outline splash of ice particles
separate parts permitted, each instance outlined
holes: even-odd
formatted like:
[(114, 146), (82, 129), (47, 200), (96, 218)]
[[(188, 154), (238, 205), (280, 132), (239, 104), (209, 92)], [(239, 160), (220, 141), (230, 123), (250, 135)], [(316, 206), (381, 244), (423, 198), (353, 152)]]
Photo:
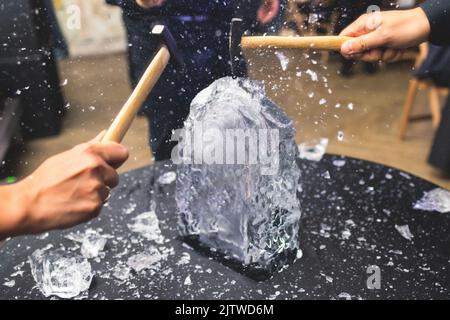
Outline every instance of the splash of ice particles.
[[(273, 269), (275, 264), (281, 268), (298, 249), (298, 234), (300, 210), (296, 193), (300, 172), (296, 164), (297, 150), (295, 143), (295, 130), (292, 122), (284, 112), (265, 96), (263, 85), (259, 82), (242, 79), (222, 78), (200, 93), (192, 102), (189, 116), (185, 124), (185, 131), (192, 132), (201, 127), (205, 130), (213, 128), (223, 132), (235, 129), (247, 130), (272, 129), (279, 132), (279, 143), (270, 146), (271, 161), (276, 161), (279, 171), (275, 174), (261, 174), (261, 164), (235, 164), (231, 165), (213, 164), (179, 164), (177, 169), (176, 200), (180, 214), (179, 224), (182, 235), (195, 237), (200, 243), (233, 257), (245, 265), (252, 264), (268, 270)], [(188, 149), (188, 143), (181, 141), (179, 145), (181, 151)], [(245, 144), (244, 153), (250, 150), (249, 144)], [(209, 141), (210, 145), (221, 141)]]
[(163, 236), (161, 235), (161, 231), (159, 227), (159, 221), (154, 210), (152, 210), (141, 214), (132, 219), (132, 224), (127, 225), (130, 230), (139, 234), (148, 240), (153, 241), (159, 244), (162, 244), (164, 240)]
[(428, 211), (436, 211), (442, 213), (446, 213), (450, 212), (450, 191), (445, 190), (440, 188), (435, 189), (425, 193), (422, 199), (421, 199), (414, 205), (414, 209)]
[(46, 297), (53, 296), (57, 296), (63, 298), (72, 298), (89, 289), (93, 276), (90, 264), (87, 259), (79, 255), (73, 253), (69, 253), (61, 249), (48, 251), (48, 249), (38, 249), (29, 257), (29, 261), (33, 277), (39, 289)]
[(298, 147), (299, 151), (299, 158), (317, 162), (321, 160), (326, 152), (326, 150), (328, 146), (329, 140), (325, 138), (321, 138), (319, 142), (315, 141), (308, 142), (300, 144), (299, 145)]

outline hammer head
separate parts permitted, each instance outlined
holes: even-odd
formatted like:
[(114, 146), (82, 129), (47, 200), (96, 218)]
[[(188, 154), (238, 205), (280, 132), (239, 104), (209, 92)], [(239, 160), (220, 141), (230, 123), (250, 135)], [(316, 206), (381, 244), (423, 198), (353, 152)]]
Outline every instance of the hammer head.
[(163, 46), (164, 44), (169, 50), (171, 57), (183, 70), (185, 65), (184, 60), (181, 54), (178, 50), (176, 43), (173, 37), (168, 28), (164, 25), (155, 25), (151, 32), (152, 37), (154, 37), (156, 41), (159, 41)]
[(243, 19), (239, 18), (233, 18), (231, 22), (231, 27), (229, 39), (229, 45), (231, 64), (232, 71), (232, 75), (234, 78), (239, 77), (247, 77), (247, 70), (245, 58), (243, 54), (241, 43), (241, 39), (245, 32)]

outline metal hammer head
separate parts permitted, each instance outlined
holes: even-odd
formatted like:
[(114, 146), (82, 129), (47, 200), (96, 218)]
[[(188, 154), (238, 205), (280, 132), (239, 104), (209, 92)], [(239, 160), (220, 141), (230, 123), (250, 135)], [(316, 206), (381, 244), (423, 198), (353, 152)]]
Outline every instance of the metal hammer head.
[(184, 60), (180, 52), (179, 52), (175, 41), (167, 26), (163, 25), (155, 25), (151, 32), (152, 37), (156, 39), (162, 44), (166, 45), (169, 51), (171, 56), (178, 65), (183, 69), (185, 65)]
[(233, 18), (231, 22), (231, 27), (229, 41), (230, 57), (231, 61), (232, 75), (234, 78), (239, 77), (247, 77), (247, 70), (245, 58), (243, 54), (241, 43), (241, 39), (245, 32), (243, 19), (239, 18)]

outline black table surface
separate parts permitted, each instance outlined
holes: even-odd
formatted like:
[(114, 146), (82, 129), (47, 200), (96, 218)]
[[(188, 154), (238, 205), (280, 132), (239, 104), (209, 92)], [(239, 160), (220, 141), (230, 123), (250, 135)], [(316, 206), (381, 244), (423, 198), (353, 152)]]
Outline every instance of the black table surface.
[[(64, 237), (70, 232), (94, 228), (111, 236), (105, 249), (105, 257), (100, 260), (90, 260), (95, 274), (91, 287), (80, 298), (103, 299), (341, 299), (350, 297), (354, 299), (434, 299), (450, 297), (449, 269), (450, 253), (450, 215), (441, 213), (415, 210), (412, 205), (422, 197), (424, 192), (436, 188), (433, 184), (395, 169), (360, 160), (327, 155), (319, 162), (301, 160), (299, 164), (302, 171), (302, 190), (299, 194), (302, 211), (300, 234), (300, 245), (303, 251), (303, 257), (266, 281), (258, 282), (189, 247), (178, 237), (174, 184), (164, 186), (157, 184), (157, 178), (165, 172), (175, 170), (170, 164), (162, 163), (123, 174), (121, 182), (100, 217), (88, 224), (66, 231), (55, 231), (45, 235), (20, 237), (10, 240), (0, 251), (0, 299), (45, 299), (37, 288), (31, 274), (27, 258), (35, 250), (51, 244), (56, 248), (62, 247), (79, 252), (79, 245)], [(156, 202), (161, 231), (167, 242), (157, 247), (171, 252), (158, 271), (148, 270), (133, 274), (128, 281), (121, 281), (112, 276), (114, 267), (152, 244), (129, 230), (127, 225), (133, 217), (150, 209), (151, 201)], [(371, 265), (380, 270), (381, 288), (369, 288), (367, 283), (374, 270)], [(408, 225), (414, 237), (411, 241), (402, 237), (394, 225)], [(189, 264), (180, 264), (180, 258), (185, 251), (191, 256)], [(345, 165), (341, 167), (334, 165), (333, 160), (345, 160)], [(15, 285), (10, 287), (3, 284), (15, 280)]]

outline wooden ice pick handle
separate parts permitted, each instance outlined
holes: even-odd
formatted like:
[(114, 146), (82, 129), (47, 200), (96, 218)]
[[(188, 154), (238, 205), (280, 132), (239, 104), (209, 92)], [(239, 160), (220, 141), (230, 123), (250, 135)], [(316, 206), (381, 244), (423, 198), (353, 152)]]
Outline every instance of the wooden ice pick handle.
[(243, 36), (241, 42), (242, 48), (247, 49), (268, 48), (283, 49), (312, 49), (321, 50), (340, 51), (342, 44), (351, 39), (351, 37), (337, 36), (308, 36), (304, 37), (284, 36)]
[(115, 142), (120, 143), (131, 125), (138, 111), (161, 76), (169, 62), (170, 58), (170, 52), (166, 45), (162, 45), (143, 75), (133, 92), (120, 111), (107, 131), (102, 141), (105, 142)]

